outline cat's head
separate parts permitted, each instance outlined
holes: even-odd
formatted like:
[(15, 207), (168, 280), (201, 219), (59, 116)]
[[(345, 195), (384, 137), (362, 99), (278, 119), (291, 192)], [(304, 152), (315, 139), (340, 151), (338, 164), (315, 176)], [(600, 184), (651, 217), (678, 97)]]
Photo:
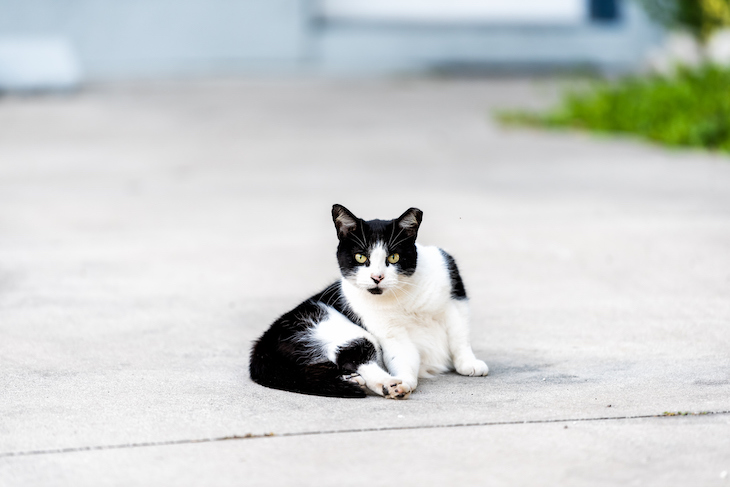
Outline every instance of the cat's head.
[(372, 294), (379, 295), (386, 291), (399, 288), (404, 278), (412, 275), (416, 271), (417, 253), (415, 243), (419, 227), (422, 220), (422, 212), (416, 208), (411, 208), (394, 220), (375, 220), (365, 221), (357, 217), (343, 206), (335, 204), (331, 210), (339, 241), (337, 256), (342, 276), (361, 290), (366, 290)]

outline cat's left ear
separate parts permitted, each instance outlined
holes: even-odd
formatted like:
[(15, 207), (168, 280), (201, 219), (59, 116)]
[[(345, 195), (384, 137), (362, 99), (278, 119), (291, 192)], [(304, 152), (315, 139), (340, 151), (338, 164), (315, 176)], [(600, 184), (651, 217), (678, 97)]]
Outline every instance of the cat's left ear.
[(417, 233), (422, 220), (423, 212), (416, 208), (410, 208), (405, 212), (396, 220), (396, 224), (403, 230), (406, 231), (407, 235), (415, 237)]
[(337, 230), (338, 238), (342, 239), (357, 229), (359, 223), (359, 219), (345, 207), (336, 203), (332, 209), (332, 216)]

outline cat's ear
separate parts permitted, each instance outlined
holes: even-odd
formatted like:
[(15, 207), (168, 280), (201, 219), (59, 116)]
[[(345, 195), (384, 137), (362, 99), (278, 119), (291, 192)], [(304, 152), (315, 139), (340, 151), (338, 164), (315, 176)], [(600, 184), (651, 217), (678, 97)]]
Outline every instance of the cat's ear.
[(341, 239), (345, 237), (350, 233), (356, 230), (358, 226), (359, 219), (346, 208), (338, 204), (334, 204), (332, 210), (332, 216), (337, 230), (338, 238)]
[(416, 208), (410, 208), (396, 220), (396, 224), (410, 236), (416, 236), (422, 219), (423, 213), (422, 211)]

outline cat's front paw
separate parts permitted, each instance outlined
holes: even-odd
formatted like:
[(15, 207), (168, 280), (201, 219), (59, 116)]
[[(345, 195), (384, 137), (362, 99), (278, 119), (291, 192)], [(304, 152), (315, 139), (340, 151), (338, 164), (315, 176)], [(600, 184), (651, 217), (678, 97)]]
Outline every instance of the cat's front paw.
[(467, 376), (484, 376), (488, 375), (489, 369), (487, 365), (483, 360), (474, 359), (473, 360), (462, 362), (455, 364), (456, 370), (459, 374)]
[(384, 397), (392, 399), (407, 399), (413, 390), (406, 384), (402, 383), (402, 380), (394, 378), (390, 378), (389, 380), (385, 382), (382, 386), (382, 392)]

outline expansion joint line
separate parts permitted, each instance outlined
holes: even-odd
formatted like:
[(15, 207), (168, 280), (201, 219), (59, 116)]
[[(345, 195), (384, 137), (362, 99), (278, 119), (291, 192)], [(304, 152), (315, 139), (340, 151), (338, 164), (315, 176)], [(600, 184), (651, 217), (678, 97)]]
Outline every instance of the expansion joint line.
[(681, 412), (665, 412), (661, 414), (607, 417), (511, 421), (477, 422), (455, 423), (432, 425), (421, 425), (386, 427), (330, 430), (295, 432), (278, 434), (274, 433), (236, 435), (223, 437), (195, 439), (189, 439), (109, 445), (103, 445), (11, 452), (0, 452), (0, 458), (71, 453), (162, 446), (168, 446), (218, 442), (235, 440), (256, 439), (271, 437), (293, 437), (378, 432), (392, 431), (437, 429), (471, 427), (480, 427), (512, 425), (566, 423), (611, 421), (639, 419), (664, 418), (683, 416), (699, 416), (722, 415), (730, 414), (730, 410), (723, 411)]

